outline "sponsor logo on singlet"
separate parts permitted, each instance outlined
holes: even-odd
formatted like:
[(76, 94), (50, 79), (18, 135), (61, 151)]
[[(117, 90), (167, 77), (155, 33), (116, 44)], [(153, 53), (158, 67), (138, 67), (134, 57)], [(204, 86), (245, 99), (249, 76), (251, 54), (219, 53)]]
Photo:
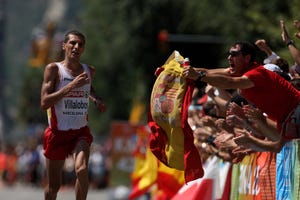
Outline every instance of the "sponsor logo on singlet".
[(88, 104), (87, 102), (83, 102), (82, 100), (79, 101), (70, 99), (66, 99), (65, 101), (64, 99), (64, 108), (67, 109), (86, 109), (88, 108)]
[(65, 96), (68, 97), (80, 97), (78, 98), (83, 97), (84, 97), (84, 91), (71, 91)]
[(80, 90), (81, 91), (70, 91), (63, 99), (62, 111), (63, 115), (82, 116), (86, 115), (87, 113), (88, 108), (89, 104), (88, 105), (89, 98), (88, 100), (89, 93), (88, 91), (84, 91)]
[(65, 81), (69, 81), (70, 82), (74, 80), (75, 79), (70, 78), (66, 78), (66, 77), (62, 80)]

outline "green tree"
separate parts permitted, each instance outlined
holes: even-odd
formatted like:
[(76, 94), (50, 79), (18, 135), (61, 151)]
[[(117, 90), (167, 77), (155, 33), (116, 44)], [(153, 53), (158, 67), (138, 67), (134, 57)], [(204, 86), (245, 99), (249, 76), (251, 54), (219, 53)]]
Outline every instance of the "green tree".
[(43, 76), (43, 69), (45, 69), (41, 67), (39, 68), (31, 68), (25, 73), (24, 78), (24, 82), (21, 88), (22, 94), (19, 100), (18, 99), (19, 110), (18, 108), (21, 117), (25, 116), (26, 118), (25, 122), (30, 124), (37, 123), (44, 123), (47, 121), (45, 111), (43, 111), (40, 107), (40, 94)]

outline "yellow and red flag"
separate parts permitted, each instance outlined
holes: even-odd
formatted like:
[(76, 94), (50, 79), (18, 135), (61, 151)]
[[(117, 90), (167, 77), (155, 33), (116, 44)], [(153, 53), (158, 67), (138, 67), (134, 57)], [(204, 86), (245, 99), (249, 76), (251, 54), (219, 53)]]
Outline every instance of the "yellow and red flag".
[[(147, 126), (139, 126), (137, 129), (137, 144), (136, 148), (134, 152), (135, 162), (134, 169), (131, 175), (132, 187), (129, 199), (134, 199), (144, 194), (149, 191), (152, 186), (156, 186), (162, 195), (165, 199), (169, 199), (174, 196), (184, 183), (184, 172), (174, 169), (168, 167), (161, 163), (153, 154), (147, 145), (148, 137), (150, 133)], [(155, 196), (158, 194), (154, 193), (151, 195)]]
[(129, 199), (134, 199), (146, 193), (153, 184), (155, 184), (157, 177), (157, 160), (155, 157), (147, 147), (146, 157), (145, 159), (138, 157), (135, 158), (135, 167), (131, 177), (132, 183), (132, 187), (131, 192), (129, 196)]
[(168, 198), (169, 199), (173, 197), (184, 184), (185, 181), (184, 176), (184, 171), (179, 170), (172, 168), (167, 167), (166, 165), (161, 162), (158, 162), (158, 166), (157, 177), (156, 183), (159, 190), (163, 191), (163, 192)]
[(181, 63), (184, 59), (176, 50), (172, 54), (158, 72), (159, 73), (152, 90), (150, 105), (150, 111), (148, 117), (148, 124), (152, 132), (149, 137), (149, 146), (154, 155), (163, 163), (167, 166), (179, 170), (184, 170), (185, 176), (185, 181), (188, 182), (202, 177), (204, 173), (199, 153), (194, 144), (193, 132), (187, 121), (188, 115), (188, 108), (190, 104), (195, 83), (191, 80), (182, 77), (182, 73), (183, 69)]

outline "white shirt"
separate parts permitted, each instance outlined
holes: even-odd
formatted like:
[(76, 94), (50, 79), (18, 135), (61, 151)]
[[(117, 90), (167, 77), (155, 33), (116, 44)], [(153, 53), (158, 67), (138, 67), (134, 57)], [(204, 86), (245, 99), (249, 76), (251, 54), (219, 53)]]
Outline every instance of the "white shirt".
[[(79, 129), (87, 125), (88, 119), (89, 96), (90, 94), (91, 82), (79, 88), (76, 88), (72, 90), (54, 105), (50, 107), (47, 111), (48, 121), (50, 127), (56, 130), (64, 130)], [(70, 82), (75, 79), (71, 74), (67, 72), (65, 68), (62, 64), (57, 62), (57, 64), (59, 71), (59, 82), (58, 86), (55, 91), (57, 91), (62, 88)], [(90, 79), (91, 78), (90, 71), (87, 65), (83, 64), (82, 66), (87, 73)]]

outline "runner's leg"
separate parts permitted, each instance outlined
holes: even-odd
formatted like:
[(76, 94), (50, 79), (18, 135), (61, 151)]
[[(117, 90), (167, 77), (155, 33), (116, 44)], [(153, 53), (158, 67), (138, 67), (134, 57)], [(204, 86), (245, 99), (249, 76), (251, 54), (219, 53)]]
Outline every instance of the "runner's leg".
[(89, 186), (88, 173), (88, 161), (90, 152), (90, 148), (89, 144), (85, 141), (84, 140), (80, 140), (76, 146), (74, 152), (73, 156), (74, 158), (76, 177), (77, 175), (75, 186), (76, 200), (86, 200)]
[(64, 160), (52, 160), (46, 159), (46, 164), (47, 176), (48, 182), (46, 188), (45, 186), (45, 190), (44, 194), (45, 200), (55, 200), (60, 187), (61, 186), (62, 170), (64, 164)]

